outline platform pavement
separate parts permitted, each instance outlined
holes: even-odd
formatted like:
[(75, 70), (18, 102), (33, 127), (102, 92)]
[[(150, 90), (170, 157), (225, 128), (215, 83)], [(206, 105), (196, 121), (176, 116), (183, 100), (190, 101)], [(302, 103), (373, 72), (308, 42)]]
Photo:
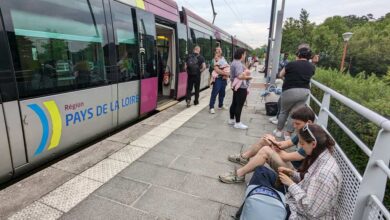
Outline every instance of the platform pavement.
[[(223, 184), (218, 181), (218, 175), (232, 169), (236, 165), (227, 161), (227, 155), (239, 152), (275, 127), (269, 123), (259, 96), (262, 87), (263, 76), (255, 72), (247, 103), (243, 111), (242, 122), (249, 126), (249, 130), (237, 130), (227, 124), (228, 110), (216, 110), (216, 114), (210, 114), (208, 110), (209, 90), (204, 91), (201, 95), (200, 105), (186, 109), (183, 101), (168, 110), (145, 120), (49, 167), (48, 174), (39, 174), (36, 180), (29, 183), (33, 190), (19, 187), (29, 198), (24, 206), (20, 205), (20, 210), (11, 215), (10, 219), (83, 219), (223, 219), (230, 219), (242, 202), (245, 184)], [(14, 189), (6, 193), (0, 192), (0, 197), (14, 193), (20, 197), (24, 197)], [(231, 102), (231, 93), (229, 90), (225, 102), (227, 108)], [(39, 191), (37, 184), (48, 186), (49, 190)], [(47, 178), (54, 182), (57, 184), (49, 184)]]

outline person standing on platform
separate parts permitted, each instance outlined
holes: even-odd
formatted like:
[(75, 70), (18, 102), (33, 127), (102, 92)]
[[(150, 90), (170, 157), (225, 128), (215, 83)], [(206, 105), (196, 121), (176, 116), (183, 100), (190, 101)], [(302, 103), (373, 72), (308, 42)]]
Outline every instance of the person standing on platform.
[(310, 81), (312, 77), (315, 73), (315, 66), (308, 61), (311, 59), (312, 53), (308, 44), (301, 44), (298, 48), (296, 55), (297, 56), (297, 60), (289, 63), (284, 67), (280, 73), (280, 77), (285, 79), (282, 87), (281, 102), (281, 108), (279, 112), (277, 128), (273, 132), (276, 137), (282, 137), (283, 133), (283, 129), (288, 118), (290, 113), (301, 106), (305, 104), (309, 97), (310, 93)]
[(186, 69), (188, 74), (187, 85), (187, 92), (186, 97), (187, 107), (190, 107), (191, 99), (191, 93), (193, 89), (194, 86), (195, 88), (195, 96), (194, 105), (198, 105), (199, 103), (199, 98), (201, 74), (205, 69), (206, 67), (205, 63), (205, 59), (200, 54), (201, 49), (199, 46), (195, 46), (193, 50), (193, 53), (189, 55), (186, 59)]
[(244, 104), (248, 93), (249, 81), (253, 78), (246, 73), (246, 69), (243, 63), (245, 62), (246, 54), (245, 49), (240, 48), (235, 51), (234, 56), (234, 60), (231, 65), (231, 81), (233, 82), (236, 77), (240, 80), (245, 80), (246, 82), (241, 84), (240, 88), (238, 88), (236, 92), (233, 88), (233, 98), (232, 103), (230, 107), (230, 118), (227, 124), (234, 125), (234, 128), (241, 129), (247, 129), (248, 127), (241, 122), (241, 113)]
[[(213, 60), (214, 64), (214, 69), (213, 69), (216, 74), (215, 78), (213, 81), (213, 86), (211, 94), (209, 106), (209, 110), (211, 114), (215, 114), (214, 105), (216, 100), (217, 94), (218, 96), (218, 109), (221, 110), (223, 109), (223, 103), (225, 95), (225, 92), (227, 84), (227, 80), (229, 76), (230, 73), (228, 72), (229, 66), (227, 62), (223, 56), (222, 55), (222, 50), (219, 46), (215, 50), (215, 56)], [(212, 77), (214, 77), (213, 74)]]

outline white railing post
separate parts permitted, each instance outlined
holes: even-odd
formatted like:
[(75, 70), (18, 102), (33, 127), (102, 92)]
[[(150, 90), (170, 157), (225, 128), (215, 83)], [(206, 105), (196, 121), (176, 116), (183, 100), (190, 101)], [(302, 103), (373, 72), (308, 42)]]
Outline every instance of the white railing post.
[(325, 92), (323, 96), (322, 103), (321, 102), (321, 107), (318, 118), (318, 122), (316, 123), (323, 125), (325, 129), (326, 127), (327, 129), (329, 115), (328, 114), (324, 109), (325, 109), (329, 110), (330, 106), (330, 98), (331, 98), (330, 94)]
[(367, 212), (367, 207), (370, 194), (371, 195), (375, 195), (381, 201), (383, 201), (384, 196), (386, 188), (386, 185), (388, 178), (387, 174), (377, 165), (376, 160), (383, 160), (388, 167), (390, 160), (390, 150), (389, 146), (390, 140), (390, 131), (382, 129), (378, 134), (372, 153), (364, 173), (362, 181), (360, 185), (359, 191), (357, 195), (356, 203), (353, 216), (353, 220), (362, 220), (368, 219)]

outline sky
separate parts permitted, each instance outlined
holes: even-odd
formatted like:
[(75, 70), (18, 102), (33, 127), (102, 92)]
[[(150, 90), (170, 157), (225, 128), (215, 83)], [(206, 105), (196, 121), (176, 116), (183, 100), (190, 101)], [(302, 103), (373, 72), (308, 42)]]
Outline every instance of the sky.
[[(214, 24), (221, 28), (254, 48), (259, 47), (267, 43), (271, 6), (272, 0), (214, 0), (214, 4), (217, 15)], [(302, 8), (306, 9), (309, 14), (309, 20), (318, 24), (322, 23), (326, 18), (336, 15), (344, 16), (353, 14), (360, 16), (366, 15), (370, 13), (376, 18), (380, 17), (390, 12), (390, 0), (297, 0), (286, 0), (284, 16), (284, 20), (289, 17), (298, 18)], [(189, 9), (209, 21), (212, 22), (212, 9), (210, 0), (176, 0), (180, 9), (183, 6)], [(282, 0), (278, 0), (278, 8), (280, 8)]]

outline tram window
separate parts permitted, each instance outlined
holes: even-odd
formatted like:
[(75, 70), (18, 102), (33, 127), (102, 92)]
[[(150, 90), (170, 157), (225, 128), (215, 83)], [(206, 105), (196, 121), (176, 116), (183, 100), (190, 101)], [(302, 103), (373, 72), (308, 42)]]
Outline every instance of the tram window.
[(187, 28), (186, 26), (182, 24), (179, 24), (177, 25), (178, 29), (179, 49), (179, 64), (180, 72), (185, 72), (185, 60), (188, 54), (187, 45)]
[(194, 30), (194, 31), (196, 38), (196, 42), (201, 48), (201, 53), (202, 55), (205, 59), (206, 65), (209, 65), (213, 57), (212, 52), (212, 45), (211, 36), (208, 35), (204, 33)]
[(222, 47), (223, 53), (227, 61), (230, 62), (232, 61), (232, 45), (226, 41), (222, 41)]
[(138, 28), (139, 35), (140, 51), (140, 71), (143, 78), (157, 77), (156, 64), (156, 55), (155, 57), (156, 51), (155, 43), (156, 29), (155, 24), (154, 15), (145, 11), (137, 10)]
[(138, 57), (138, 46), (137, 37), (134, 30), (134, 26), (132, 13), (131, 8), (122, 4), (117, 2), (113, 2), (112, 7), (115, 38), (117, 58), (117, 64), (119, 76), (119, 81), (126, 81), (139, 80), (140, 76), (139, 74)]
[(109, 83), (105, 68), (103, 47), (106, 42), (105, 22), (102, 1), (98, 0), (81, 1), (77, 0), (58, 1), (54, 0), (37, 0), (33, 1), (15, 0), (7, 2), (12, 20), (15, 36), (16, 45), (11, 45), (15, 51), (13, 55), (14, 65), (20, 98), (23, 98), (84, 88), (93, 87)]

